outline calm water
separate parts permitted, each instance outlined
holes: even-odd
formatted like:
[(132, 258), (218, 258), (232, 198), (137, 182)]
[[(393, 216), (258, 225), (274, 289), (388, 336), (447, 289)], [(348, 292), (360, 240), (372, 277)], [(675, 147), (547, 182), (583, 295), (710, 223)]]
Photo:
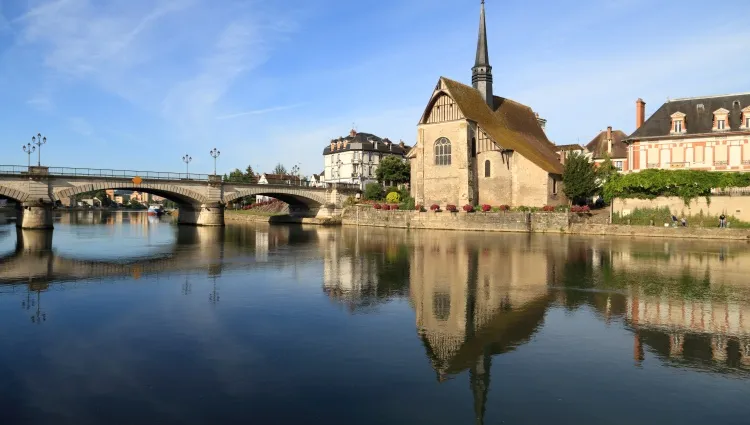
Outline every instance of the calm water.
[(137, 214), (80, 213), (62, 216), (53, 233), (18, 231), (10, 225), (0, 226), (0, 424), (211, 424), (216, 423), (323, 424), (635, 424), (748, 424), (750, 416), (750, 244), (438, 232), (411, 232), (374, 229), (232, 225), (223, 229), (185, 228)]

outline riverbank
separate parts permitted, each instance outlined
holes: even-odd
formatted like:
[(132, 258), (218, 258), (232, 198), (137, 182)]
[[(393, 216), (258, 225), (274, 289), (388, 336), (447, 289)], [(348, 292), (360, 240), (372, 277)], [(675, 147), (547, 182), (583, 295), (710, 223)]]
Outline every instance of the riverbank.
[(295, 217), (285, 214), (277, 214), (254, 212), (246, 210), (226, 210), (224, 216), (226, 222), (244, 222), (259, 223), (282, 224), (293, 224), (330, 225), (342, 225), (341, 218), (329, 218), (321, 219), (309, 217)]
[(402, 211), (383, 211), (364, 206), (355, 206), (345, 210), (342, 217), (342, 225), (408, 229), (527, 233), (552, 233), (576, 235), (640, 237), (673, 239), (740, 240), (750, 241), (750, 229), (723, 229), (717, 228), (641, 226), (600, 224), (591, 223), (578, 214), (547, 212), (530, 213), (520, 212), (480, 212), (468, 213), (464, 212)]

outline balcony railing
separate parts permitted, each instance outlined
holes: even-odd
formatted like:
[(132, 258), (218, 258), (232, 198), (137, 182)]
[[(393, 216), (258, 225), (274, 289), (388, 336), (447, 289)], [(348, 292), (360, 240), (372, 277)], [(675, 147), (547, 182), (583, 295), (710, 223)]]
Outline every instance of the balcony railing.
[(728, 165), (728, 161), (714, 161), (714, 166), (724, 166)]

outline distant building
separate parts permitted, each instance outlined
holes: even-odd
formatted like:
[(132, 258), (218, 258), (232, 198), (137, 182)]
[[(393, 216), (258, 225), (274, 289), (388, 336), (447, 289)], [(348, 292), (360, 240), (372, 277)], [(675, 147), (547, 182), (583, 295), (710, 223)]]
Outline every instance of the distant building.
[[(258, 177), (258, 184), (265, 185), (287, 185), (300, 186), (304, 184), (303, 180), (298, 175), (263, 173)], [(256, 202), (267, 202), (276, 199), (271, 197), (262, 195), (256, 195)]]
[(613, 130), (610, 125), (606, 130), (601, 132), (590, 142), (586, 145), (586, 149), (591, 155), (593, 162), (597, 164), (603, 163), (608, 156), (616, 168), (620, 171), (626, 170), (628, 162), (627, 157), (627, 146), (624, 141), (628, 137), (622, 130)]
[(324, 172), (320, 173), (322, 174), (314, 174), (310, 176), (308, 180), (309, 182), (309, 186), (312, 187), (325, 187)]
[(750, 99), (750, 93), (687, 98), (668, 100), (645, 121), (645, 103), (641, 98), (636, 101), (636, 131), (625, 139), (627, 146), (628, 171), (635, 172), (647, 169), (685, 169), (719, 171), (750, 171)]
[(590, 158), (591, 154), (587, 149), (579, 144), (569, 144), (565, 145), (556, 145), (556, 151), (559, 157), (560, 163), (565, 164), (567, 156), (575, 153), (586, 156)]
[(362, 189), (369, 183), (377, 182), (376, 171), (382, 159), (387, 156), (396, 156), (403, 159), (410, 149), (403, 141), (396, 144), (386, 138), (382, 138), (369, 133), (360, 133), (352, 129), (347, 137), (342, 137), (331, 140), (328, 146), (323, 150), (325, 168), (323, 173), (326, 183), (338, 183), (359, 184)]

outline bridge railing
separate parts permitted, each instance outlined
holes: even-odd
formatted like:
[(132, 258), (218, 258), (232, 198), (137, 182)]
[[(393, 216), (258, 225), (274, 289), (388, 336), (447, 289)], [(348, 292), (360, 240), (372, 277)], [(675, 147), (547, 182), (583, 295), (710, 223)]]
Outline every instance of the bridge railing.
[[(139, 177), (145, 180), (182, 180), (205, 181), (209, 180), (209, 174), (160, 172), (132, 170), (120, 170), (66, 167), (48, 167), (48, 174), (56, 176), (90, 177), (111, 178), (130, 178)], [(25, 166), (9, 165), (0, 165), (0, 174), (26, 175), (29, 174), (29, 167)]]

